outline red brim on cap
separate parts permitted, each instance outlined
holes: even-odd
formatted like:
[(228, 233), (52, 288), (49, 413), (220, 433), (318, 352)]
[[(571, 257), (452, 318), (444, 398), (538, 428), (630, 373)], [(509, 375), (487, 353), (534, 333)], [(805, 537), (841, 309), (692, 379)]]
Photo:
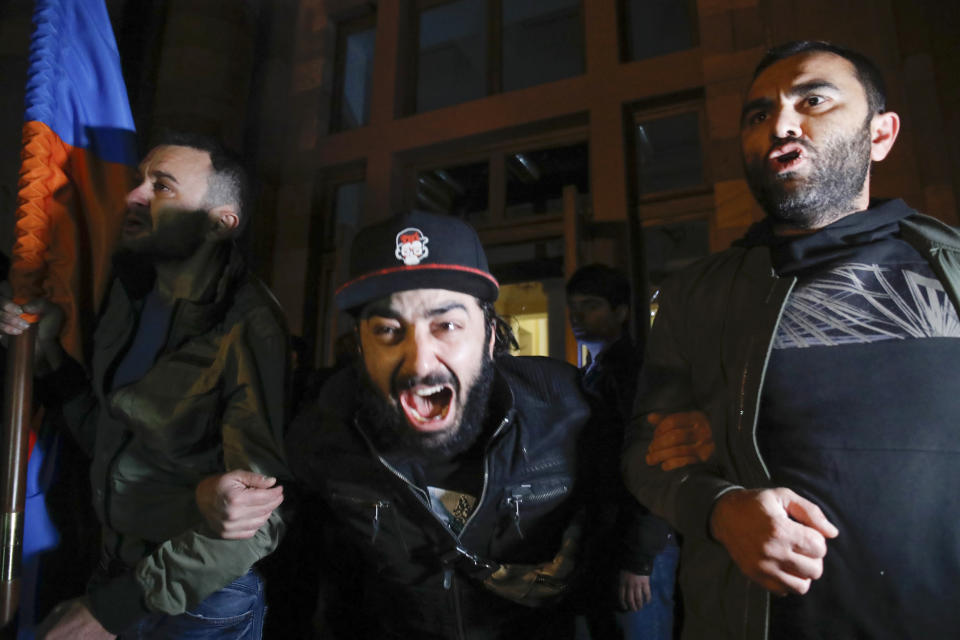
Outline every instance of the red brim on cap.
[(353, 309), (397, 292), (415, 289), (443, 289), (461, 292), (474, 296), (483, 301), (493, 302), (497, 299), (499, 291), (499, 282), (488, 272), (463, 265), (430, 263), (417, 265), (399, 265), (364, 274), (341, 285), (335, 293), (336, 305), (342, 310)]

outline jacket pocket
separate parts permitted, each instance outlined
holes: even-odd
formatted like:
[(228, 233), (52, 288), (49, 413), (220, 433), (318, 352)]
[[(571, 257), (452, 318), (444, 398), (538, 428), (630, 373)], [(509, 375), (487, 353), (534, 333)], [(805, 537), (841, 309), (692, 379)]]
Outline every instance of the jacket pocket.
[(372, 544), (376, 544), (384, 518), (393, 508), (391, 501), (373, 497), (362, 497), (335, 490), (328, 495), (335, 509), (346, 509), (350, 514), (350, 518), (358, 524), (360, 529), (364, 529), (364, 522), (368, 523), (367, 530), (369, 534), (368, 541)]
[(539, 478), (506, 487), (499, 506), (501, 511), (510, 522), (515, 534), (521, 539), (525, 538), (526, 529), (542, 514), (550, 510), (557, 504), (566, 498), (572, 489), (572, 480), (570, 476), (564, 475), (559, 475), (546, 478)]

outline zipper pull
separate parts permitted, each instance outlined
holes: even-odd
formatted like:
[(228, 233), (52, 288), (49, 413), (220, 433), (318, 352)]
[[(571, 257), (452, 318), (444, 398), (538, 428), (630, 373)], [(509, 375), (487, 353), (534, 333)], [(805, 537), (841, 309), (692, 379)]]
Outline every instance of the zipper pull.
[(449, 590), (452, 585), (453, 573), (453, 569), (449, 567), (445, 567), (443, 571), (442, 585), (444, 590)]
[(375, 541), (379, 532), (380, 524), (380, 511), (382, 503), (378, 502), (374, 504), (374, 512), (372, 524), (372, 529), (371, 544), (375, 543)]
[(522, 496), (518, 494), (514, 494), (508, 498), (508, 504), (512, 504), (514, 509), (514, 514), (513, 518), (515, 527), (520, 538), (523, 539), (524, 537), (520, 524), (520, 504), (522, 501)]

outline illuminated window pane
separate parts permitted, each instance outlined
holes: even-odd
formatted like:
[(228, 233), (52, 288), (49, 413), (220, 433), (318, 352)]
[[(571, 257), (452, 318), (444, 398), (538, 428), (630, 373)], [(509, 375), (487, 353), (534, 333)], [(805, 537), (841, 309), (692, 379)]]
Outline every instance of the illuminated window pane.
[(503, 91), (519, 89), (578, 75), (584, 73), (584, 31), (582, 21), (580, 0), (501, 0), (502, 4)]
[(485, 0), (458, 0), (422, 11), (419, 17), (419, 55), (417, 79), (417, 101), (416, 110), (420, 112), (460, 103), (486, 96), (487, 70), (486, 38), (487, 39)]
[(704, 182), (698, 112), (689, 112), (674, 116), (642, 121), (635, 126), (639, 194), (643, 195), (658, 192), (698, 186)]
[(341, 55), (343, 59), (341, 72), (343, 76), (340, 84), (339, 109), (339, 120), (335, 129), (340, 130), (352, 129), (369, 123), (370, 91), (372, 80), (375, 28), (373, 27), (347, 34), (343, 39)]

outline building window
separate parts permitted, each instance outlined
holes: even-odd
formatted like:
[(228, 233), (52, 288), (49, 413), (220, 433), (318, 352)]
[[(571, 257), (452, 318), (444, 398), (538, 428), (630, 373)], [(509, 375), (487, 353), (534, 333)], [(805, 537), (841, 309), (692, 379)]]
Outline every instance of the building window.
[(564, 214), (564, 187), (573, 186), (583, 202), (589, 201), (590, 184), (588, 144), (576, 134), (567, 134), (549, 141), (531, 141), (495, 146), (487, 151), (475, 150), (467, 157), (421, 164), (411, 163), (406, 179), (406, 201), (416, 208), (433, 212), (454, 215), (479, 228), (559, 220)]
[(486, 93), (487, 71), (488, 67), (486, 44), (487, 37), (486, 0), (459, 0), (421, 11), (419, 18), (419, 47), (417, 85), (417, 111), (426, 111), (483, 97)]
[(437, 213), (446, 213), (460, 217), (475, 225), (482, 224), (488, 220), (489, 204), (489, 163), (485, 161), (455, 166), (431, 169), (417, 172), (416, 203), (418, 208)]
[(562, 191), (566, 185), (576, 185), (579, 194), (589, 193), (589, 163), (587, 142), (574, 145), (519, 152), (508, 154), (505, 159), (506, 187), (505, 216), (511, 218), (562, 213)]
[(502, 30), (502, 65), (503, 91), (510, 91), (579, 75), (584, 72), (584, 33), (580, 0), (531, 0), (520, 2), (513, 0), (501, 0)]
[(343, 131), (367, 125), (369, 121), (375, 37), (376, 27), (374, 14), (356, 19), (337, 24), (337, 40), (335, 58), (334, 100), (331, 121), (331, 131)]
[(661, 117), (638, 117), (635, 121), (635, 138), (638, 194), (642, 198), (651, 194), (700, 186), (704, 183), (703, 163), (701, 145), (701, 127), (699, 110)]
[(348, 270), (349, 252), (342, 249), (351, 245), (354, 236), (360, 225), (366, 190), (363, 166), (351, 166), (329, 171), (318, 183), (314, 198), (304, 290), (303, 325), (303, 339), (307, 355), (307, 364), (318, 362), (322, 366), (332, 363), (335, 338), (351, 328), (351, 323), (345, 314), (337, 312), (334, 302), (334, 294), (337, 283)]
[(423, 112), (457, 104), (506, 91), (511, 91), (582, 74), (585, 68), (582, 0), (456, 0), (445, 2), (434, 0), (419, 0), (417, 7), (418, 44), (415, 112)]
[(641, 60), (691, 48), (697, 45), (697, 31), (696, 4), (695, 0), (621, 0), (620, 6), (621, 16), (621, 56), (624, 61)]

